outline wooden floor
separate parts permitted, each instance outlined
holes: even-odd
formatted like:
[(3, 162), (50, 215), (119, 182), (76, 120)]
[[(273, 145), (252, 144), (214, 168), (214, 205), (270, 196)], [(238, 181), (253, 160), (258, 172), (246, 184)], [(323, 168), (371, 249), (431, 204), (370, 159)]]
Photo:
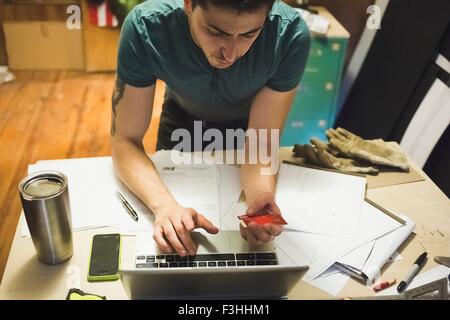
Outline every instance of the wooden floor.
[[(115, 75), (111, 73), (105, 74), (89, 74), (82, 72), (52, 71), (20, 71), (14, 72), (17, 79), (10, 83), (0, 85), (0, 281), (3, 274), (21, 210), (21, 205), (17, 187), (21, 179), (27, 175), (27, 166), (39, 160), (102, 156), (110, 155), (109, 137), (111, 110), (111, 96)], [(154, 152), (156, 144), (156, 136), (164, 91), (164, 84), (158, 81), (152, 123), (145, 138), (146, 153)]]

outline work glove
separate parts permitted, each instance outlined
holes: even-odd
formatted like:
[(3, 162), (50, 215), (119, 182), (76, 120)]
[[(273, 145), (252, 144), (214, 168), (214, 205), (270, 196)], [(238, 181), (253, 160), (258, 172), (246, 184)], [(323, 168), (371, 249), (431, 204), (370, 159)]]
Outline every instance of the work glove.
[(406, 155), (399, 150), (395, 149), (387, 144), (384, 140), (380, 139), (372, 140), (365, 140), (358, 136), (342, 128), (338, 128), (337, 130), (331, 129), (325, 131), (331, 145), (343, 155), (348, 158), (358, 159), (362, 159), (371, 163), (399, 168), (405, 171), (409, 171), (409, 167)]
[(356, 160), (340, 157), (338, 157), (337, 151), (333, 149), (331, 145), (324, 142), (316, 138), (312, 138), (311, 141), (312, 145), (304, 145), (298, 144), (294, 145), (293, 152), (297, 155), (304, 158), (309, 162), (315, 165), (322, 167), (335, 169), (346, 172), (378, 174), (378, 169), (363, 164)]

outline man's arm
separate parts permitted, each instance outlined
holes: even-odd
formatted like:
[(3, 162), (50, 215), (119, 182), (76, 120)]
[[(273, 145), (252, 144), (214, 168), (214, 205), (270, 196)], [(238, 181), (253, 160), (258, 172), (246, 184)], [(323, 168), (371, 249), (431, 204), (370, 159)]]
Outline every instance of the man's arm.
[(155, 89), (155, 85), (143, 88), (134, 87), (126, 84), (117, 77), (112, 99), (112, 112), (111, 135), (112, 158), (117, 175), (132, 192), (145, 203), (155, 216), (154, 239), (165, 252), (172, 252), (174, 248), (179, 255), (195, 254), (196, 248), (191, 238), (190, 233), (194, 228), (201, 227), (212, 233), (219, 231), (202, 215), (198, 213), (194, 209), (181, 207), (176, 201), (164, 185), (159, 176), (154, 165), (145, 152), (142, 141), (150, 123), (152, 112)]
[[(264, 86), (255, 97), (251, 107), (248, 129), (257, 131), (258, 144), (265, 144), (267, 148), (263, 148), (269, 152), (272, 148), (278, 152), (279, 143), (279, 139), (272, 141), (271, 136), (271, 130), (278, 130), (280, 136), (281, 134), (285, 120), (291, 107), (297, 88), (287, 92), (279, 92)], [(262, 210), (266, 210), (276, 213), (281, 213), (274, 200), (275, 188), (275, 174), (262, 174), (264, 168), (267, 170), (270, 165), (263, 164), (259, 161), (260, 157), (258, 153), (258, 163), (254, 164), (247, 163), (241, 166), (241, 180), (246, 197), (248, 207), (247, 214), (250, 215)], [(241, 227), (241, 233), (243, 237), (253, 243), (265, 242), (270, 240), (281, 233), (282, 228), (276, 225), (270, 224), (264, 227), (259, 226), (255, 224), (251, 224), (246, 228)], [(249, 155), (249, 148), (253, 147), (247, 138), (245, 146), (245, 154)], [(263, 135), (262, 141), (258, 129), (267, 129), (267, 135)], [(269, 157), (278, 161), (278, 156), (268, 154)]]

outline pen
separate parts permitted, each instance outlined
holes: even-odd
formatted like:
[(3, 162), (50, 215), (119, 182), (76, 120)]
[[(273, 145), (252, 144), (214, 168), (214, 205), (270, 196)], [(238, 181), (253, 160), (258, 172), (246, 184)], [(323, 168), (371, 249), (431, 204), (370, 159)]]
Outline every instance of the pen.
[(396, 279), (391, 279), (393, 280), (384, 281), (377, 284), (372, 287), (372, 289), (376, 292), (380, 291), (389, 287), (396, 283)]
[(132, 219), (137, 222), (138, 220), (138, 215), (128, 202), (119, 191), (116, 191), (116, 194), (118, 198)]
[(397, 292), (401, 293), (402, 292), (403, 292), (417, 274), (419, 271), (423, 266), (426, 260), (427, 256), (427, 252), (424, 252), (417, 258), (409, 272), (405, 280), (401, 281), (397, 288)]

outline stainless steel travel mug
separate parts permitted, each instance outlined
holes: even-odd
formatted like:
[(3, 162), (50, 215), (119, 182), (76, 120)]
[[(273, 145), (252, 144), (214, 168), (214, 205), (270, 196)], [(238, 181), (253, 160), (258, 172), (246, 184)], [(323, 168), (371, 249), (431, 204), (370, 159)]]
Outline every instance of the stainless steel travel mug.
[(59, 264), (69, 259), (73, 254), (73, 249), (70, 206), (67, 177), (62, 173), (55, 171), (41, 171), (29, 175), (20, 182), (19, 187), (19, 191), (26, 220), (39, 261), (46, 264)]

